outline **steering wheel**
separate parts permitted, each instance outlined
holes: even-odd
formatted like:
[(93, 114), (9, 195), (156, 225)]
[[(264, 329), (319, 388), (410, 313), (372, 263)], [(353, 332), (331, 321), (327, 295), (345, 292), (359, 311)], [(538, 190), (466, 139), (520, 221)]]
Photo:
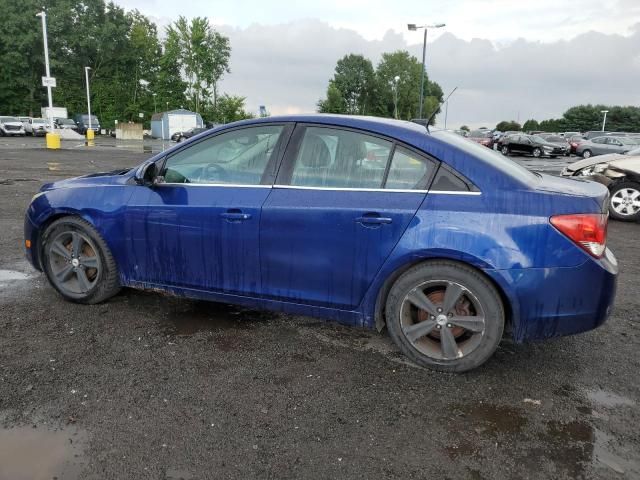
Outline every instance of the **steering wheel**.
[(201, 183), (206, 183), (213, 177), (220, 181), (225, 181), (228, 176), (226, 170), (218, 164), (212, 163), (207, 166), (200, 169), (196, 178), (196, 182)]

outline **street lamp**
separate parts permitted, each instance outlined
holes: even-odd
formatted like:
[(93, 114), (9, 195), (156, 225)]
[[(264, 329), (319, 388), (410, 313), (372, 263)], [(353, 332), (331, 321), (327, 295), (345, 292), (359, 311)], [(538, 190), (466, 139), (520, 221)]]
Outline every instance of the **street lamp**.
[(445, 27), (447, 25), (443, 23), (437, 23), (439, 24), (428, 25), (424, 25), (408, 24), (407, 26), (409, 31), (416, 31), (420, 29), (424, 29), (424, 36), (422, 58), (422, 68), (420, 88), (420, 97), (419, 114), (419, 118), (422, 118), (423, 108), (424, 87), (425, 69), (425, 59), (426, 53), (427, 35), (428, 29), (432, 29)]
[[(42, 22), (43, 36), (44, 49), (45, 57), (45, 66), (47, 80), (50, 76), (49, 56), (48, 49), (47, 32), (46, 23), (46, 14), (45, 10), (40, 12), (35, 15), (41, 18)], [(53, 133), (53, 126), (52, 107), (53, 109), (52, 100), (52, 87), (50, 81), (48, 80), (47, 83), (48, 101), (49, 107), (47, 116), (49, 121), (50, 132)]]
[(397, 120), (398, 118), (398, 83), (400, 79), (400, 76), (395, 76), (393, 80), (392, 87), (393, 87), (394, 95), (394, 116)]
[(91, 67), (86, 66), (84, 67), (85, 73), (86, 82), (87, 102), (88, 124), (87, 135), (93, 135), (88, 133), (89, 131), (93, 132), (92, 127), (91, 108), (90, 99), (89, 76), (89, 70), (91, 70)]
[(157, 93), (153, 92), (155, 93), (152, 93), (154, 104), (154, 113), (157, 113), (157, 109), (156, 100)]
[(599, 112), (605, 115), (604, 116), (602, 126), (602, 130), (604, 133), (605, 129), (606, 121), (608, 110), (603, 110)]

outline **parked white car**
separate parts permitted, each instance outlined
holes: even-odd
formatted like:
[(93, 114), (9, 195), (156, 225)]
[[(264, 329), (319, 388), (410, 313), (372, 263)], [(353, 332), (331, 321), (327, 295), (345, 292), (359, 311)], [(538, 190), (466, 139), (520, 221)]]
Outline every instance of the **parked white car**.
[(30, 118), (27, 123), (23, 123), (26, 135), (36, 136), (45, 135), (49, 129), (46, 119), (40, 118)]
[(14, 117), (4, 116), (0, 116), (0, 136), (24, 136), (25, 134), (24, 126), (20, 120)]

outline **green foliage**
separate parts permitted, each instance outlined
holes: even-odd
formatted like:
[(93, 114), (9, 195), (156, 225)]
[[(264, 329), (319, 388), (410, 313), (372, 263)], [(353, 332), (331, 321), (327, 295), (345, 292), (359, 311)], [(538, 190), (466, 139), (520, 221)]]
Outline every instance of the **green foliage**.
[(204, 111), (202, 112), (203, 118), (214, 123), (228, 123), (245, 119), (254, 118), (253, 114), (245, 110), (245, 97), (223, 94), (218, 98), (215, 107), (213, 103), (208, 103)]
[(523, 124), (522, 129), (523, 131), (528, 132), (537, 130), (541, 130), (538, 122), (534, 119), (529, 119)]
[(470, 132), (470, 128), (466, 125), (462, 125), (460, 128), (460, 130), (468, 132)]
[(229, 39), (216, 31), (211, 27), (206, 17), (194, 17), (190, 22), (181, 15), (178, 20), (166, 28), (167, 37), (166, 41), (170, 49), (178, 54), (176, 59), (188, 82), (189, 104), (191, 108), (197, 112), (201, 109), (201, 103), (206, 102), (209, 96), (213, 94), (213, 103), (215, 107), (217, 92), (217, 85), (222, 76), (229, 71), (230, 48)]
[(343, 114), (347, 113), (346, 101), (342, 93), (331, 80), (327, 92), (327, 98), (318, 102), (318, 111), (321, 113), (328, 113)]
[(502, 121), (496, 125), (496, 130), (503, 132), (508, 131), (519, 131), (521, 130), (521, 126), (518, 122), (514, 121)]
[[(318, 111), (324, 113), (364, 114), (391, 117), (395, 115), (395, 76), (400, 77), (397, 83), (398, 118), (407, 119), (417, 118), (419, 110), (422, 64), (406, 51), (397, 51), (383, 54), (381, 61), (374, 72), (371, 62), (361, 55), (348, 54), (337, 62), (335, 73), (328, 86), (326, 99), (318, 101)], [(438, 108), (443, 98), (442, 89), (437, 83), (430, 81), (425, 72), (423, 115), (426, 118)]]
[(604, 115), (600, 112), (607, 109), (606, 130), (611, 131), (640, 132), (640, 107), (632, 106), (617, 106), (595, 105), (588, 104), (571, 107), (565, 112), (561, 118), (544, 120), (539, 123), (539, 129), (544, 131), (553, 132), (575, 131), (582, 132), (594, 130), (601, 130)]

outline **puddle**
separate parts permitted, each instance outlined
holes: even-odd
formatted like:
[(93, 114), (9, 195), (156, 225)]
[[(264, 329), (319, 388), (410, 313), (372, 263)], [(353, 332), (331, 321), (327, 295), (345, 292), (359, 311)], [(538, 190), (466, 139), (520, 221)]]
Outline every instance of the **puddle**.
[(602, 390), (592, 390), (587, 392), (587, 397), (593, 404), (608, 408), (613, 408), (623, 406), (634, 406), (635, 402), (629, 398), (610, 392)]
[(481, 403), (470, 405), (458, 406), (455, 408), (465, 419), (472, 423), (476, 431), (481, 434), (485, 433), (500, 433), (513, 434), (520, 433), (527, 422), (527, 420), (521, 411), (515, 408), (508, 406), (501, 406), (485, 403)]
[(10, 270), (0, 270), (0, 284), (18, 281), (24, 281), (30, 279), (31, 275), (23, 273), (18, 271)]
[(182, 301), (171, 304), (165, 318), (171, 334), (182, 336), (190, 336), (202, 331), (217, 331), (229, 329), (233, 330), (250, 328), (256, 325), (277, 317), (277, 313), (262, 311), (248, 310), (237, 306), (212, 302), (186, 301)]
[(76, 429), (56, 430), (49, 430), (43, 427), (35, 428), (26, 426), (7, 429), (0, 429), (0, 479), (23, 480), (50, 480), (54, 478), (69, 480), (79, 479), (86, 462), (82, 454), (87, 442), (87, 434)]

